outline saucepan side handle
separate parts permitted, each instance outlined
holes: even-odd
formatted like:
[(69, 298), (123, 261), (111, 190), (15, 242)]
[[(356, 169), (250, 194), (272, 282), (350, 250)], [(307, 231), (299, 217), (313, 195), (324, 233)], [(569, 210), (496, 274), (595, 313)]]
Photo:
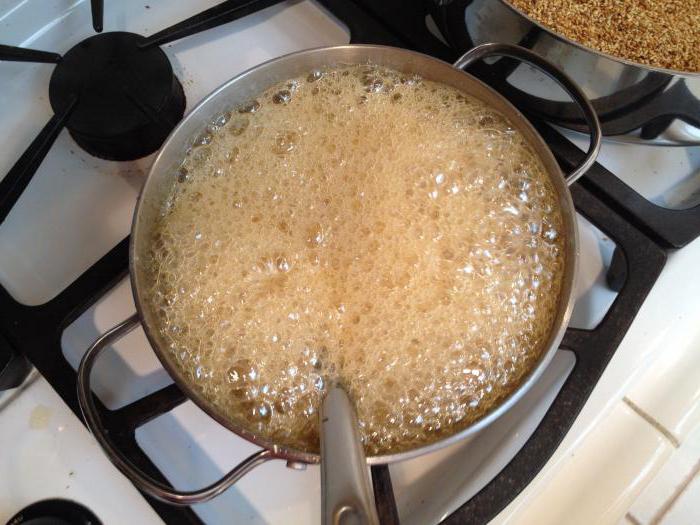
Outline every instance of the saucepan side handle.
[(83, 357), (78, 370), (77, 389), (79, 403), (87, 426), (114, 465), (140, 490), (163, 502), (179, 506), (186, 506), (210, 500), (225, 491), (255, 467), (273, 458), (272, 452), (264, 448), (245, 459), (219, 480), (202, 489), (190, 491), (178, 491), (148, 476), (130, 462), (121, 451), (115, 448), (108, 438), (100, 420), (93, 398), (90, 385), (91, 372), (95, 362), (103, 350), (109, 345), (127, 334), (140, 324), (139, 318), (136, 314), (112, 328), (101, 336), (92, 344)]
[(543, 71), (561, 86), (581, 109), (590, 131), (590, 140), (588, 152), (582, 162), (566, 177), (566, 181), (569, 186), (583, 175), (590, 168), (597, 158), (601, 145), (602, 131), (598, 117), (590, 101), (577, 84), (565, 73), (556, 66), (539, 55), (527, 49), (515, 45), (500, 43), (487, 43), (475, 47), (465, 53), (452, 65), (456, 68), (463, 69), (480, 59), (492, 56), (507, 56), (527, 63)]

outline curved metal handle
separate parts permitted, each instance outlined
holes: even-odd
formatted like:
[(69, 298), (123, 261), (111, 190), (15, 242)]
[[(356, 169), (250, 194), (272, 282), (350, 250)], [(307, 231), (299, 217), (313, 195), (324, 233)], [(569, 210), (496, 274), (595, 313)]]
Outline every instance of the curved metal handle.
[(591, 134), (588, 152), (582, 162), (566, 177), (566, 181), (569, 186), (587, 172), (596, 160), (601, 146), (602, 131), (598, 117), (590, 101), (577, 84), (567, 75), (556, 66), (539, 55), (527, 49), (514, 45), (499, 43), (487, 43), (475, 47), (465, 53), (452, 66), (462, 70), (476, 61), (493, 55), (506, 56), (520, 60), (540, 69), (558, 83), (571, 97), (581, 109)]
[(139, 316), (135, 314), (100, 336), (90, 347), (82, 358), (78, 371), (77, 386), (78, 400), (87, 426), (114, 465), (140, 490), (163, 502), (179, 506), (186, 506), (210, 500), (225, 491), (255, 467), (273, 458), (272, 451), (265, 449), (261, 450), (245, 459), (219, 480), (204, 488), (192, 491), (178, 491), (148, 476), (136, 467), (118, 450), (111, 444), (101, 424), (90, 387), (90, 375), (95, 362), (106, 346), (126, 335), (139, 325)]

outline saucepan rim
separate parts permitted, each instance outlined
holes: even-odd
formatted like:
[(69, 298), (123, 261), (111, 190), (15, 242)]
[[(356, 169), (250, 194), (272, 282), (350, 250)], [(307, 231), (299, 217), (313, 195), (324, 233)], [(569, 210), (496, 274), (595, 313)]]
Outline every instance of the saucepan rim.
[[(492, 423), (517, 403), (540, 377), (558, 349), (571, 315), (574, 302), (574, 284), (577, 270), (579, 245), (574, 206), (563, 174), (546, 143), (530, 123), (507, 99), (479, 80), (434, 57), (408, 50), (386, 46), (352, 44), (309, 49), (289, 54), (258, 65), (227, 81), (200, 102), (174, 129), (164, 143), (155, 159), (140, 193), (133, 217), (129, 253), (129, 270), (132, 291), (137, 312), (147, 338), (162, 365), (186, 396), (216, 421), (239, 436), (268, 450), (276, 457), (296, 462), (319, 463), (319, 455), (282, 446), (263, 438), (221, 414), (219, 410), (187, 380), (164, 348), (151, 324), (141, 289), (138, 251), (143, 230), (148, 228), (141, 222), (143, 205), (153, 190), (151, 184), (155, 174), (172, 168), (170, 158), (175, 138), (181, 135), (186, 125), (193, 119), (199, 119), (215, 101), (234, 85), (244, 82), (249, 75), (263, 68), (274, 68), (285, 62), (302, 59), (309, 54), (328, 55), (328, 64), (377, 63), (371, 57), (389, 53), (405, 54), (407, 58), (436, 67), (457, 71), (465, 77), (464, 84), (470, 84), (475, 92), (490, 94), (488, 103), (499, 101), (497, 107), (528, 139), (543, 163), (558, 194), (566, 239), (564, 243), (565, 264), (557, 311), (548, 342), (537, 361), (513, 391), (483, 416), (457, 432), (425, 445), (398, 452), (367, 457), (367, 464), (383, 464), (406, 460), (446, 447), (473, 435)], [(346, 55), (365, 57), (361, 63), (342, 57)], [(206, 125), (203, 119), (201, 130)], [(215, 115), (208, 115), (210, 121)]]

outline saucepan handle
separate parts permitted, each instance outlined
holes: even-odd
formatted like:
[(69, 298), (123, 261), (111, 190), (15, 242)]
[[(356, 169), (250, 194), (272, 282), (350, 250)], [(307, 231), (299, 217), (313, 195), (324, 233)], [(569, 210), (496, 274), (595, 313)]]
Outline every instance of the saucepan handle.
[(566, 181), (569, 186), (587, 172), (595, 161), (599, 152), (601, 144), (602, 132), (598, 117), (590, 101), (577, 84), (566, 74), (556, 66), (539, 55), (527, 49), (515, 45), (500, 43), (487, 43), (475, 47), (465, 53), (452, 65), (456, 68), (463, 69), (478, 60), (492, 56), (506, 56), (520, 60), (540, 69), (558, 83), (571, 97), (580, 108), (590, 130), (590, 140), (588, 152), (582, 162), (566, 177)]
[(106, 347), (130, 332), (140, 324), (139, 316), (135, 314), (103, 334), (92, 344), (83, 357), (78, 370), (77, 389), (79, 403), (87, 426), (114, 465), (140, 490), (161, 501), (178, 506), (186, 506), (210, 500), (225, 491), (255, 467), (273, 458), (272, 451), (265, 449), (257, 452), (245, 459), (219, 480), (202, 489), (190, 491), (178, 491), (148, 476), (135, 466), (110, 442), (102, 425), (94, 402), (90, 386), (90, 377), (95, 361)]

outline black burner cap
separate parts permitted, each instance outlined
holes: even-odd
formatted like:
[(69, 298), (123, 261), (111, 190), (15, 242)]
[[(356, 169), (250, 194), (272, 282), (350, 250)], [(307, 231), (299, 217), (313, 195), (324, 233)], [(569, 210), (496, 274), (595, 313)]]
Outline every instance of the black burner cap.
[(107, 32), (87, 38), (68, 51), (53, 71), (49, 88), (50, 101), (55, 114), (61, 113), (77, 98), (76, 104), (65, 126), (79, 145), (93, 155), (110, 160), (129, 160), (145, 156), (158, 149), (185, 112), (185, 98), (182, 86), (175, 76), (166, 54), (157, 46), (145, 48), (138, 47), (146, 40), (141, 35), (124, 32)]
[(63, 499), (48, 499), (34, 503), (23, 509), (10, 519), (6, 525), (101, 525), (101, 521), (88, 509), (82, 505), (72, 501)]

